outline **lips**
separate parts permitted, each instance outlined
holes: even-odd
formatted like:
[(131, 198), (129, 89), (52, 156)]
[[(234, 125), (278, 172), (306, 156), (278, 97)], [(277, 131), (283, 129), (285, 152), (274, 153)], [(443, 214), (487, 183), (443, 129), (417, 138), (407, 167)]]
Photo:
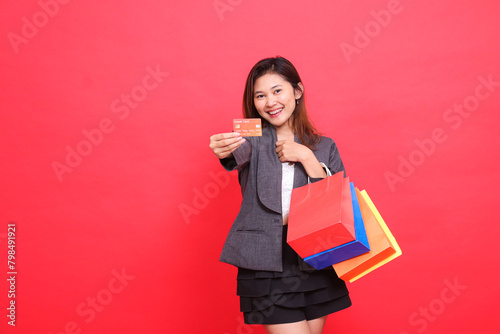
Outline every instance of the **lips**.
[(282, 106), (282, 108), (271, 110), (273, 111), (268, 111), (267, 113), (272, 117), (276, 117), (280, 115), (284, 108)]

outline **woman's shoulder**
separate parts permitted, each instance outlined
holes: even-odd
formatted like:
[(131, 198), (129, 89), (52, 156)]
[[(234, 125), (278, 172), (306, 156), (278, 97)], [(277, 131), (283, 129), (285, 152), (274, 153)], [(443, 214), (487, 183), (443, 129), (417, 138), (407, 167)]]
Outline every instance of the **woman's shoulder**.
[(321, 141), (326, 141), (330, 143), (334, 141), (333, 140), (331, 137), (326, 136), (323, 134), (319, 134), (319, 137)]
[(334, 146), (336, 145), (334, 140), (331, 138), (327, 136), (321, 134), (320, 136), (319, 134), (319, 140), (318, 147), (331, 147), (332, 145)]

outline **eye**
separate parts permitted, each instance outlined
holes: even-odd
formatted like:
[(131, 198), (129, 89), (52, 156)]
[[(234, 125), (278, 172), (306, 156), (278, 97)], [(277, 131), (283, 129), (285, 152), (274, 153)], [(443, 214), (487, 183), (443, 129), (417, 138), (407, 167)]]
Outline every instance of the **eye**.
[(264, 97), (264, 95), (263, 94), (259, 94), (254, 97), (257, 99), (259, 99)]
[(276, 89), (275, 92), (275, 94), (279, 94), (282, 90), (283, 89)]

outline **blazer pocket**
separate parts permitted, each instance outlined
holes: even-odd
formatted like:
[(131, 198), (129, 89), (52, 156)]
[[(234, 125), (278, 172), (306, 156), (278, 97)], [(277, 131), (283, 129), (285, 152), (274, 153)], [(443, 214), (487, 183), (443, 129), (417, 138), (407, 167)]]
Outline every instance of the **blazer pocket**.
[(240, 228), (236, 230), (237, 232), (244, 233), (262, 234), (266, 233), (265, 232), (263, 229), (249, 228)]

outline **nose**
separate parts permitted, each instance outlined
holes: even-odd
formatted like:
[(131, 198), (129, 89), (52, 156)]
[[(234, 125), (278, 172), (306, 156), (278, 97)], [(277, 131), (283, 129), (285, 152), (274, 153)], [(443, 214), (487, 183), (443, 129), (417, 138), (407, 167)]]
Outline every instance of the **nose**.
[(276, 99), (272, 95), (270, 96), (266, 99), (266, 107), (268, 108), (273, 107), (276, 103)]

